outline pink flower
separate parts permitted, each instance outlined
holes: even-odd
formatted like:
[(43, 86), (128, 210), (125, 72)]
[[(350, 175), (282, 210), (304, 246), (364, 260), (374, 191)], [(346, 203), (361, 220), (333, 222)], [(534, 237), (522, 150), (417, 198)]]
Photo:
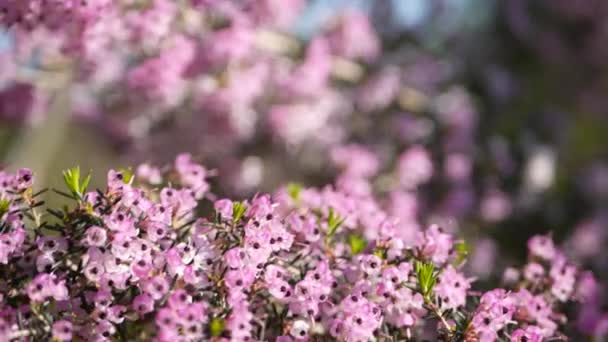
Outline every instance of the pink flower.
[(332, 160), (334, 164), (348, 174), (354, 176), (369, 177), (374, 175), (377, 171), (379, 167), (379, 162), (376, 156), (366, 148), (360, 145), (352, 144), (350, 145), (340, 146), (333, 149), (331, 153)]
[(48, 105), (45, 94), (31, 84), (19, 82), (0, 90), (0, 116), (3, 120), (33, 123), (42, 120)]
[(244, 269), (229, 271), (226, 274), (224, 278), (227, 285), (230, 289), (236, 291), (249, 288), (253, 283), (255, 279), (255, 271), (249, 268), (244, 268)]
[(433, 174), (433, 165), (429, 154), (426, 149), (421, 146), (413, 146), (400, 155), (398, 165), (399, 178), (403, 186), (407, 189), (412, 189), (430, 180), (430, 179)]
[(496, 338), (498, 332), (504, 328), (512, 321), (512, 317), (515, 312), (516, 308), (514, 299), (503, 289), (496, 289), (485, 293), (481, 298), (479, 306), (473, 318), (472, 323), (481, 339), (489, 341)]
[(332, 31), (330, 35), (332, 50), (335, 54), (343, 56), (347, 58), (356, 59), (362, 59), (369, 62), (373, 60), (379, 55), (381, 47), (380, 41), (369, 20), (368, 16), (354, 9), (351, 9), (344, 12), (337, 26)]
[(145, 293), (144, 293), (135, 297), (132, 304), (133, 308), (138, 314), (142, 316), (154, 310), (154, 299), (149, 295)]
[(293, 96), (300, 97), (308, 97), (317, 95), (327, 87), (331, 70), (331, 55), (329, 49), (329, 44), (327, 40), (318, 36), (312, 40), (308, 46), (304, 61), (293, 70), (293, 72), (284, 79), (279, 81), (288, 93)]
[(144, 282), (144, 291), (149, 295), (155, 300), (160, 300), (164, 295), (168, 293), (169, 289), (169, 284), (166, 278), (162, 276), (156, 276)]
[(19, 169), (16, 175), (15, 174), (14, 185), (15, 189), (20, 190), (24, 190), (29, 188), (32, 187), (34, 180), (33, 174), (31, 170), (27, 169)]
[(301, 0), (283, 0), (279, 1), (275, 0), (250, 0), (251, 5), (256, 19), (261, 25), (281, 28), (282, 29), (288, 29), (298, 16), (305, 5), (305, 1)]
[(145, 163), (138, 166), (136, 172), (138, 179), (142, 180), (154, 185), (158, 185), (162, 182), (162, 178), (161, 174), (160, 169), (151, 165)]
[(532, 263), (527, 264), (524, 270), (524, 277), (529, 281), (534, 282), (538, 282), (542, 278), (545, 273), (543, 266), (537, 263), (532, 262)]
[(90, 246), (94, 246), (99, 247), (104, 246), (107, 240), (107, 235), (106, 230), (102, 228), (97, 226), (92, 226), (94, 227), (91, 227), (87, 230), (85, 240), (86, 238), (86, 243)]
[(547, 260), (551, 260), (556, 254), (556, 250), (551, 237), (543, 235), (538, 235), (531, 238), (528, 242), (528, 248), (531, 254), (542, 259)]
[(540, 328), (533, 326), (529, 326), (524, 329), (518, 329), (513, 332), (511, 336), (511, 342), (539, 342), (543, 341), (543, 335)]
[(470, 287), (471, 279), (467, 279), (462, 274), (458, 272), (450, 265), (448, 265), (439, 276), (439, 280), (434, 289), (434, 292), (440, 301), (442, 309), (454, 309), (466, 305), (467, 291)]
[(371, 338), (374, 332), (380, 325), (382, 317), (382, 312), (376, 305), (369, 302), (366, 298), (355, 295), (347, 296), (339, 305), (340, 310), (336, 318), (333, 319), (331, 333), (335, 338), (342, 338), (349, 341), (353, 340), (365, 340)]
[(233, 307), (232, 311), (227, 320), (226, 325), (227, 329), (231, 332), (231, 338), (238, 340), (245, 340), (251, 336), (251, 332), (252, 328), (251, 322), (252, 314), (248, 309), (247, 305), (238, 305), (240, 306)]
[(421, 294), (417, 293), (413, 293), (410, 289), (403, 287), (387, 295), (390, 296), (383, 305), (387, 321), (398, 327), (409, 327), (413, 326), (426, 314), (426, 310), (423, 308), (424, 300)]
[(416, 246), (424, 257), (427, 257), (437, 263), (445, 263), (447, 260), (451, 251), (453, 244), (452, 236), (446, 233), (444, 233), (440, 227), (436, 225), (431, 225), (426, 231), (417, 233)]
[(175, 164), (175, 168), (179, 174), (181, 183), (184, 186), (194, 191), (194, 197), (197, 199), (201, 199), (207, 192), (209, 188), (209, 185), (206, 180), (209, 172), (202, 165), (195, 163), (190, 154), (181, 154), (176, 157)]
[(27, 285), (27, 294), (31, 301), (38, 302), (43, 302), (51, 298), (55, 299), (57, 301), (66, 300), (68, 297), (68, 290), (65, 285), (65, 280), (58, 280), (54, 274), (40, 273)]
[(224, 29), (214, 32), (209, 38), (205, 46), (205, 54), (211, 63), (218, 64), (223, 64), (229, 62), (236, 62), (244, 59), (252, 53), (254, 40), (254, 32), (252, 28), (241, 24), (237, 24)]
[(358, 107), (365, 112), (373, 112), (383, 110), (390, 106), (398, 95), (401, 85), (401, 70), (395, 66), (388, 66), (385, 67), (375, 74), (361, 86), (357, 90), (358, 95), (356, 99)]
[(63, 342), (72, 340), (73, 332), (73, 326), (71, 322), (64, 320), (54, 321), (52, 328), (53, 339)]
[(495, 222), (500, 221), (504, 219), (510, 214), (512, 207), (511, 201), (509, 197), (503, 192), (497, 189), (491, 189), (482, 199), (480, 208), (482, 217), (486, 220), (490, 222)]
[(551, 293), (560, 301), (564, 302), (568, 300), (574, 291), (575, 287), (577, 271), (576, 267), (568, 264), (566, 259), (562, 254), (557, 254), (553, 261), (550, 271), (550, 275), (553, 281), (551, 288)]
[(223, 219), (232, 219), (233, 215), (233, 204), (231, 200), (227, 199), (223, 199), (216, 201), (214, 204), (214, 209), (221, 215)]

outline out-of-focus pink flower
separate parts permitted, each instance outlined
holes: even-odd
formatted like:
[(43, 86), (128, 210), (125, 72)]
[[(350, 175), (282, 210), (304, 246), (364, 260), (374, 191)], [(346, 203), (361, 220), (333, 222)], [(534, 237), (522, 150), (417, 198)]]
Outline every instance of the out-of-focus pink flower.
[(334, 29), (329, 33), (332, 51), (337, 55), (349, 58), (370, 61), (374, 60), (380, 54), (381, 44), (379, 38), (373, 28), (368, 16), (356, 9), (349, 9), (343, 13)]
[(212, 89), (203, 89), (199, 92), (197, 101), (200, 105), (202, 113), (213, 113), (226, 118), (234, 132), (241, 138), (247, 138), (253, 135), (258, 116), (254, 108), (254, 103), (264, 92), (265, 85), (268, 81), (269, 73), (269, 65), (262, 61), (249, 66), (240, 68), (236, 67), (229, 69), (226, 73), (223, 85)]
[(490, 189), (481, 200), (480, 208), (481, 216), (486, 220), (490, 222), (495, 222), (500, 221), (504, 219), (510, 214), (512, 207), (510, 198), (503, 192), (498, 189)]
[(159, 45), (163, 38), (167, 37), (171, 32), (171, 26), (177, 13), (177, 7), (174, 2), (166, 0), (153, 0), (150, 5), (143, 10), (139, 9), (134, 9), (126, 13), (124, 20), (126, 28), (129, 33), (129, 40), (135, 44), (139, 44), (145, 48), (153, 48)]
[(424, 147), (418, 145), (411, 147), (400, 155), (398, 165), (399, 179), (402, 185), (407, 189), (412, 189), (430, 180), (433, 174), (433, 165), (428, 152)]
[(567, 248), (565, 249), (570, 256), (584, 259), (591, 258), (598, 255), (602, 250), (606, 236), (606, 232), (603, 228), (602, 222), (605, 220), (600, 217), (586, 220), (577, 225), (566, 243)]
[(142, 180), (151, 184), (156, 185), (160, 184), (162, 181), (162, 177), (161, 172), (159, 168), (149, 164), (143, 163), (138, 166), (136, 171), (136, 175), (139, 180)]
[(496, 260), (498, 256), (497, 246), (494, 240), (486, 238), (483, 238), (476, 241), (471, 255), (467, 264), (472, 274), (480, 278), (486, 278), (492, 275), (495, 270)]
[(528, 248), (531, 254), (535, 256), (539, 257), (545, 260), (552, 260), (556, 256), (557, 252), (553, 241), (550, 236), (541, 235), (537, 235), (528, 240)]
[(304, 60), (289, 74), (283, 79), (278, 80), (279, 85), (286, 91), (288, 95), (299, 97), (305, 97), (318, 96), (321, 92), (326, 91), (331, 70), (332, 61), (328, 41), (322, 37), (317, 37), (312, 40), (308, 46)]
[(255, 17), (259, 24), (265, 26), (277, 27), (283, 29), (288, 29), (295, 20), (305, 5), (305, 1), (301, 0), (248, 0), (248, 6), (250, 6)]
[(468, 93), (464, 88), (458, 87), (454, 87), (439, 96), (436, 100), (435, 106), (436, 106), (439, 119), (447, 126), (467, 131), (473, 128), (477, 123), (477, 112)]
[(341, 137), (340, 131), (333, 131), (328, 124), (329, 120), (339, 107), (338, 99), (330, 95), (321, 99), (317, 102), (307, 102), (273, 106), (269, 112), (268, 122), (274, 134), (283, 139), (288, 144), (293, 144), (297, 145), (309, 140), (314, 137), (315, 143), (322, 144), (332, 141), (333, 142), (339, 141)]
[(202, 52), (211, 63), (222, 65), (231, 62), (237, 62), (243, 60), (253, 52), (255, 31), (250, 27), (242, 24), (236, 24), (232, 26), (213, 33), (208, 39), (204, 45)]
[(453, 244), (453, 240), (451, 235), (443, 232), (443, 231), (438, 225), (431, 225), (426, 231), (418, 233), (416, 240), (416, 247), (424, 257), (429, 258), (439, 264), (446, 262), (452, 250)]
[(457, 153), (452, 153), (447, 156), (445, 161), (444, 168), (444, 172), (449, 180), (457, 183), (462, 182), (468, 180), (471, 174), (472, 166), (472, 161), (470, 157), (465, 154)]
[(139, 95), (146, 101), (154, 101), (169, 107), (177, 105), (183, 99), (185, 88), (185, 84), (182, 75), (194, 56), (194, 46), (191, 40), (184, 37), (176, 37), (172, 46), (162, 51), (160, 56), (146, 60), (141, 64), (128, 72), (127, 79), (127, 83), (130, 89), (134, 90)]
[(347, 174), (354, 176), (368, 177), (374, 175), (377, 171), (379, 167), (379, 162), (377, 158), (373, 153), (363, 146), (355, 144), (340, 146), (332, 149), (331, 154), (332, 161)]
[(7, 88), (0, 90), (0, 117), (4, 120), (20, 122), (28, 122), (32, 123), (41, 120), (47, 108), (47, 102), (43, 94), (36, 89), (32, 84), (24, 83), (19, 82), (7, 87)]
[(357, 105), (365, 112), (371, 112), (384, 109), (390, 105), (398, 94), (400, 87), (400, 69), (395, 66), (387, 66), (373, 76), (357, 89)]

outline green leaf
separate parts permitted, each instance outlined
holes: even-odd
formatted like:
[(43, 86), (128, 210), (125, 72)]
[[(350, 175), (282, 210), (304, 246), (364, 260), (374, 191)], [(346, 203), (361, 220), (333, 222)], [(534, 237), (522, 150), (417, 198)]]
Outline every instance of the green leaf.
[(387, 251), (386, 248), (376, 248), (372, 253), (381, 259), (386, 259), (387, 255)]
[(123, 178), (122, 179), (125, 184), (130, 184), (130, 183), (133, 178), (134, 174), (131, 168), (130, 167), (128, 168), (120, 168), (118, 171), (122, 174)]
[(5, 198), (1, 198), (3, 199), (0, 199), (0, 218), (8, 211), (10, 207), (11, 201)]
[(435, 265), (431, 262), (425, 262), (415, 261), (415, 270), (417, 277), (420, 291), (426, 302), (430, 301), (430, 298), (438, 276), (437, 272), (435, 272)]
[(457, 265), (462, 263), (467, 257), (470, 253), (471, 249), (470, 245), (463, 241), (459, 241), (461, 242), (457, 242), (454, 246), (454, 250), (456, 251), (456, 255), (455, 264)]
[(298, 201), (302, 188), (303, 188), (301, 184), (297, 183), (289, 183), (287, 186), (287, 192), (291, 198), (295, 201)]
[(63, 171), (63, 176), (65, 184), (73, 195), (78, 198), (81, 198), (84, 193), (85, 193), (89, 183), (91, 176), (89, 172), (81, 184), (80, 178), (81, 174), (80, 173), (80, 168), (81, 167), (77, 166), (70, 169)]
[(81, 193), (85, 193), (88, 186), (91, 178), (91, 174), (89, 172), (83, 181), (80, 186), (80, 189)]
[(234, 202), (233, 205), (233, 221), (235, 224), (238, 223), (243, 216), (247, 209), (247, 206), (242, 202)]
[(359, 235), (355, 234), (351, 234), (348, 238), (348, 242), (351, 249), (352, 254), (355, 255), (361, 253), (366, 247), (367, 246), (367, 242), (365, 238)]
[(211, 336), (216, 337), (220, 337), (223, 332), (225, 327), (225, 323), (223, 319), (217, 318), (213, 318), (210, 323), (209, 327)]
[(78, 166), (73, 168), (63, 171), (63, 175), (64, 181), (67, 187), (70, 191), (70, 192), (76, 196), (79, 196), (80, 169)]
[(327, 222), (328, 226), (328, 230), (326, 238), (329, 239), (334, 235), (339, 227), (344, 223), (345, 219), (346, 218), (341, 218), (340, 215), (335, 214), (334, 210), (330, 206), (329, 210), (329, 214)]
[(69, 190), (73, 192), (77, 192), (78, 188), (78, 184), (80, 176), (80, 169), (79, 167), (75, 167), (70, 169), (66, 170), (63, 171), (63, 175), (64, 181)]

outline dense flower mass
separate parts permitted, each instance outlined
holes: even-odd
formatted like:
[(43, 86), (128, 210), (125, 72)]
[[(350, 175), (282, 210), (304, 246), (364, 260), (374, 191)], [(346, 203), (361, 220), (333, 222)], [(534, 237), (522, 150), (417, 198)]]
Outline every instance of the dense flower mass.
[[(577, 141), (586, 146), (589, 138), (604, 142), (602, 126), (589, 133), (593, 125), (584, 120), (581, 127), (555, 112), (554, 101), (538, 97), (544, 108), (529, 108), (514, 100), (536, 92), (536, 82), (529, 88), (498, 59), (478, 66), (478, 58), (463, 59), (453, 46), (471, 46), (453, 41), (441, 50), (433, 20), (442, 28), (446, 12), (454, 32), (452, 7), (440, 5), (446, 0), (428, 0), (427, 24), (413, 27), (397, 40), (391, 31), (400, 8), (388, 13), (380, 8), (403, 1), (372, 1), (368, 12), (362, 8), (337, 8), (307, 34), (299, 30), (316, 0), (187, 0), (181, 1), (159, 0), (4, 0), (0, 2), (0, 123), (62, 122), (68, 114), (82, 126), (104, 134), (102, 149), (112, 147), (129, 162), (150, 161), (165, 163), (185, 149), (204, 158), (205, 163), (219, 169), (222, 195), (250, 195), (258, 191), (272, 191), (278, 185), (293, 179), (319, 185), (333, 179), (338, 169), (370, 179), (370, 183), (343, 177), (336, 182), (353, 192), (365, 192), (366, 183), (397, 189), (385, 209), (411, 227), (398, 233), (404, 236), (419, 229), (416, 215), (435, 219), (446, 231), (484, 240), (470, 265), (476, 275), (492, 277), (492, 259), (504, 245), (478, 232), (507, 235), (524, 220), (537, 228), (555, 227), (557, 240), (564, 238), (564, 230), (585, 219), (605, 222), (606, 210), (600, 210), (608, 192), (608, 166), (585, 153), (563, 151)], [(533, 0), (498, 5), (508, 26), (532, 46), (553, 55), (552, 43), (545, 45), (528, 41), (527, 29), (544, 36), (544, 20), (535, 20)], [(589, 236), (604, 234), (597, 228), (580, 230), (572, 249), (600, 270), (608, 263), (597, 256), (602, 241)], [(605, 4), (592, 14), (581, 10), (585, 0), (570, 14), (579, 20), (587, 18), (600, 33)], [(573, 87), (572, 76), (552, 84), (566, 84), (580, 92), (606, 82), (584, 82)], [(557, 7), (550, 13), (566, 15), (567, 1), (542, 1), (541, 7)], [(603, 97), (584, 94), (578, 101), (602, 108)], [(510, 114), (522, 110), (531, 111), (528, 118)], [(569, 155), (590, 159), (592, 163), (562, 157)], [(423, 195), (415, 198), (410, 192), (422, 188)], [(356, 148), (363, 152), (347, 155), (343, 152)], [(581, 210), (571, 207), (571, 200), (581, 204)], [(576, 47), (575, 51), (605, 49)], [(570, 64), (583, 59), (576, 54)]]
[[(605, 18), (608, 8), (602, 1), (522, 0), (505, 2), (428, 0), (418, 1), (356, 1), (325, 13), (314, 6), (351, 1), (267, 0), (0, 0), (0, 158), (12, 159), (16, 148), (55, 136), (55, 126), (68, 125), (67, 117), (103, 136), (94, 145), (110, 145), (131, 163), (147, 161), (133, 170), (111, 170), (101, 191), (91, 191), (75, 169), (65, 174), (68, 190), (56, 190), (73, 201), (67, 208), (44, 208), (29, 170), (0, 174), (0, 299), (1, 339), (63, 340), (316, 340), (363, 341), (442, 340), (525, 341), (557, 340), (580, 333), (601, 338), (608, 335), (607, 298), (591, 273), (581, 271), (574, 263), (593, 267), (599, 276), (607, 273), (608, 254), (601, 251), (606, 240), (608, 180), (605, 131), (604, 102)], [(523, 257), (524, 241), (528, 236), (528, 262), (505, 270), (503, 288), (495, 289), (503, 269)], [(157, 167), (185, 150), (201, 157), (210, 170), (183, 153), (168, 167)], [(43, 119), (54, 128), (37, 133)], [(565, 314), (576, 314), (576, 331)], [(35, 130), (20, 142), (20, 130)], [(587, 304), (575, 310), (571, 303), (584, 300)], [(308, 189), (289, 180), (317, 185)], [(326, 18), (310, 20), (311, 11)]]
[[(109, 170), (106, 189), (87, 191), (89, 177), (81, 177), (78, 167), (64, 172), (67, 191), (56, 189), (56, 194), (70, 198), (73, 203), (61, 209), (48, 208), (44, 213), (30, 170), (0, 174), (1, 212), (0, 257), (0, 339), (117, 341), (144, 340), (169, 341), (310, 341), (322, 338), (339, 341), (398, 341), (420, 339), (450, 341), (537, 341), (561, 338), (568, 324), (566, 305), (589, 299), (594, 277), (570, 263), (548, 235), (534, 237), (529, 241), (530, 260), (520, 269), (509, 269), (505, 287), (485, 292), (475, 291), (475, 279), (467, 276), (462, 267), (466, 259), (466, 244), (436, 225), (410, 232), (412, 225), (391, 215), (382, 194), (374, 192), (363, 176), (374, 172), (375, 164), (370, 156), (353, 146), (335, 153), (336, 160), (343, 160), (345, 154), (370, 162), (345, 169), (344, 182), (319, 188), (305, 188), (293, 183), (273, 194), (259, 194), (246, 200), (216, 199), (208, 184), (209, 171), (186, 154), (178, 156), (172, 167), (139, 166), (135, 173), (128, 170)], [(356, 181), (363, 186), (355, 192), (349, 184)]]
[[(115, 1), (11, 0), (0, 3), (0, 21), (12, 43), (10, 49), (0, 49), (0, 117), (14, 121), (40, 122), (52, 112), (48, 99), (59, 92), (66, 93), (68, 112), (99, 130), (124, 147), (123, 153), (141, 160), (156, 159), (164, 162), (185, 148), (204, 157), (224, 172), (224, 189), (253, 192), (264, 178), (247, 175), (269, 171), (265, 154), (288, 160), (303, 154), (314, 156), (312, 162), (299, 162), (293, 166), (303, 177), (318, 172), (318, 165), (329, 161), (330, 148), (360, 141), (361, 131), (376, 132), (373, 145), (386, 152), (387, 163), (399, 159), (404, 186), (414, 187), (427, 181), (434, 175), (431, 152), (426, 143), (440, 130), (451, 145), (436, 158), (441, 159), (470, 150), (477, 114), (468, 92), (453, 81), (454, 67), (422, 50), (417, 50), (409, 58), (396, 58), (399, 54), (381, 50), (384, 46), (369, 14), (359, 9), (351, 8), (335, 13), (309, 37), (302, 39), (291, 30), (310, 2), (302, 0), (190, 1), (149, 0), (137, 1)], [(406, 153), (388, 150), (403, 145), (412, 148)], [(469, 177), (464, 170), (460, 175), (461, 184)], [(269, 146), (271, 151), (259, 151), (258, 145)], [(247, 163), (246, 156), (262, 162)]]

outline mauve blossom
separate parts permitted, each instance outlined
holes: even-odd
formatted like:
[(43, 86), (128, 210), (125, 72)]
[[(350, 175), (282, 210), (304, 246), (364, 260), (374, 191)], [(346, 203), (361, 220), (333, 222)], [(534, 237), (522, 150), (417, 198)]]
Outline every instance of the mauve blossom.
[[(570, 262), (548, 235), (536, 236), (529, 241), (529, 263), (514, 271), (517, 275), (507, 287), (478, 293), (462, 265), (465, 257), (455, 236), (434, 225), (423, 231), (418, 230), (420, 215), (416, 193), (395, 190), (379, 194), (371, 183), (378, 164), (371, 152), (354, 145), (347, 145), (335, 155), (337, 164), (346, 171), (332, 184), (317, 188), (291, 185), (274, 196), (263, 193), (237, 200), (242, 210), (235, 220), (236, 199), (209, 200), (208, 169), (195, 162), (192, 156), (184, 153), (164, 169), (149, 165), (150, 169), (162, 170), (159, 185), (151, 188), (144, 172), (143, 181), (122, 171), (108, 171), (105, 190), (87, 193), (62, 211), (49, 210), (61, 219), (47, 230), (25, 217), (38, 204), (28, 201), (35, 191), (32, 172), (24, 169), (14, 173), (0, 172), (0, 188), (9, 209), (1, 218), (3, 230), (0, 236), (1, 269), (19, 282), (8, 279), (0, 284), (0, 337), (19, 333), (18, 318), (31, 325), (39, 316), (25, 314), (36, 309), (51, 320), (49, 331), (30, 330), (31, 338), (79, 339), (106, 341), (117, 337), (126, 322), (161, 341), (198, 341), (216, 338), (221, 341), (234, 340), (280, 340), (307, 341), (311, 336), (352, 341), (380, 339), (384, 330), (406, 329), (413, 337), (424, 336), (423, 326), (437, 326), (435, 333), (455, 337), (458, 333), (489, 342), (512, 331), (512, 338), (552, 338), (564, 328), (562, 307), (576, 300), (587, 301), (579, 319), (587, 318), (593, 322), (582, 327), (594, 333), (602, 333), (602, 314), (589, 304), (598, 294), (596, 279)], [(448, 322), (452, 313), (472, 317), (466, 329)], [(273, 317), (281, 312), (289, 314), (265, 321), (269, 328), (262, 338), (259, 317)], [(205, 202), (210, 212), (201, 215), (197, 209), (199, 202)], [(349, 171), (348, 155), (359, 164)], [(409, 226), (400, 226), (399, 217)]]
[(382, 110), (391, 105), (398, 94), (401, 85), (400, 80), (400, 69), (395, 66), (387, 66), (374, 75), (361, 86), (357, 90), (358, 94), (357, 99), (357, 104), (364, 112), (372, 112)]
[(381, 46), (380, 41), (373, 28), (368, 16), (355, 9), (349, 9), (342, 14), (337, 23), (336, 27), (331, 30), (330, 35), (331, 48), (334, 53), (348, 58), (361, 59), (367, 61), (372, 61), (379, 55)]
[(72, 340), (73, 332), (73, 326), (71, 322), (63, 320), (59, 321), (53, 322), (52, 332), (53, 338), (59, 341), (63, 342)]
[(426, 230), (417, 234), (416, 247), (424, 257), (430, 257), (434, 262), (443, 263), (447, 261), (448, 257), (451, 252), (453, 244), (453, 240), (451, 235), (443, 232), (443, 231), (438, 225), (432, 225)]
[(399, 158), (399, 164), (398, 168), (400, 183), (407, 189), (412, 189), (429, 181), (433, 174), (433, 165), (428, 152), (423, 146), (413, 146), (401, 154)]
[(47, 107), (47, 101), (44, 94), (37, 89), (34, 85), (27, 83), (16, 83), (0, 90), (0, 116), (3, 120), (21, 122), (35, 122), (41, 120)]
[(315, 96), (326, 90), (328, 85), (332, 62), (329, 47), (329, 42), (325, 39), (320, 37), (314, 39), (308, 46), (305, 57), (301, 64), (297, 65), (283, 80), (279, 80), (279, 82), (285, 90), (295, 97), (302, 97), (306, 98)]
[(545, 260), (550, 260), (554, 258), (556, 254), (555, 246), (551, 238), (547, 236), (538, 235), (531, 238), (528, 242), (528, 248), (531, 254), (535, 256), (539, 257)]
[(341, 146), (334, 148), (331, 152), (332, 159), (335, 165), (340, 168), (346, 173), (355, 176), (360, 176), (364, 177), (373, 176), (377, 171), (379, 167), (379, 162), (376, 156), (370, 151), (362, 146), (353, 144), (349, 145)]

